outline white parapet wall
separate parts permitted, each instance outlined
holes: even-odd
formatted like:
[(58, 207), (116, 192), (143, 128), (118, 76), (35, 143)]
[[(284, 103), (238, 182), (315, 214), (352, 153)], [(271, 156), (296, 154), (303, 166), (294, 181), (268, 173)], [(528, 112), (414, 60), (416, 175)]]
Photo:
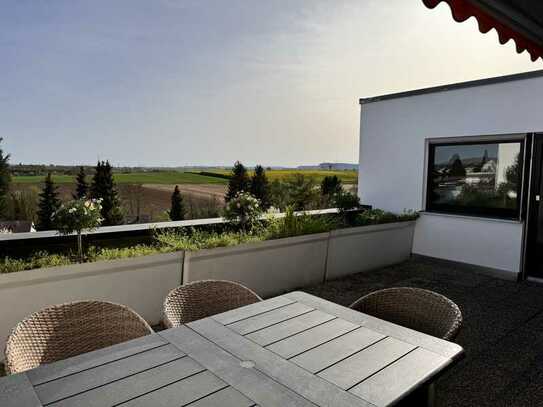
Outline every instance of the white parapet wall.
[(333, 279), (359, 272), (368, 271), (399, 263), (408, 259), (411, 256), (415, 221), (351, 228), (332, 231), (330, 237), (326, 275), (326, 279)]
[(316, 234), (253, 243), (230, 247), (201, 250), (196, 252), (180, 252), (32, 270), (0, 275), (0, 349), (4, 348), (7, 337), (14, 326), (30, 314), (48, 306), (85, 299), (104, 300), (127, 305), (133, 309), (152, 325), (161, 322), (163, 302), (169, 291), (184, 283), (208, 279), (216, 279), (236, 281), (249, 287), (263, 297), (268, 297), (350, 274), (375, 269), (404, 261), (410, 256), (415, 222), (404, 222), (382, 225), (359, 227)]
[(27, 316), (47, 306), (85, 299), (104, 300), (123, 304), (132, 308), (152, 325), (161, 322), (163, 301), (168, 292), (180, 284), (182, 277), (183, 252), (124, 259), (41, 269), (0, 275), (0, 349), (4, 350), (5, 342), (12, 328)]
[(326, 260), (326, 256), (329, 233), (321, 233), (312, 235), (273, 240), (225, 248), (219, 248), (186, 253), (184, 269), (184, 283), (208, 279), (215, 279), (235, 281), (247, 286), (263, 297), (275, 295), (301, 287), (319, 283), (323, 281)]
[(522, 244), (524, 226), (522, 222), (427, 213), (418, 218), (413, 247), (413, 253), (433, 257), (464, 263), (477, 265), (499, 271), (503, 278), (516, 279), (520, 271), (522, 258)]

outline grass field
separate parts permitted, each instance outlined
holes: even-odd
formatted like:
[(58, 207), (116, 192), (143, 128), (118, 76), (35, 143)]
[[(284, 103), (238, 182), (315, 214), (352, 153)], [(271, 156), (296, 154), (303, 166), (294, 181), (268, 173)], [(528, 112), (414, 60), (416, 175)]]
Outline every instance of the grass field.
[[(313, 178), (320, 183), (324, 177), (336, 175), (344, 184), (355, 184), (358, 180), (358, 173), (355, 171), (338, 171), (316, 170), (301, 170), (288, 169), (284, 170), (267, 170), (266, 174), (269, 180), (273, 181), (277, 179), (282, 180), (287, 180), (293, 178), (295, 174), (303, 174), (304, 176)], [(224, 175), (225, 174), (230, 174), (230, 170), (222, 170), (214, 169), (207, 172)], [(249, 175), (252, 175), (253, 171), (249, 171)]]
[[(114, 174), (114, 179), (117, 184), (165, 184), (169, 185), (182, 184), (227, 184), (227, 180), (215, 177), (207, 176), (186, 172), (166, 171), (162, 172), (154, 172), (124, 173)], [(12, 179), (12, 183), (23, 184), (35, 184), (42, 183), (45, 177), (41, 176), (17, 176)], [(53, 181), (58, 184), (70, 184), (75, 182), (75, 177), (66, 175), (53, 175)]]
[[(186, 184), (211, 184), (226, 185), (229, 181), (223, 178), (202, 175), (191, 172), (168, 171), (158, 172), (120, 173), (114, 175), (115, 182), (119, 184), (161, 184), (165, 185)], [(266, 172), (268, 179), (272, 181), (277, 179), (284, 180), (291, 178), (297, 173), (304, 174), (305, 176), (314, 178), (316, 182), (320, 182), (326, 176), (335, 175), (339, 177), (344, 184), (353, 184), (357, 182), (358, 174), (354, 171), (324, 171), (302, 170), (271, 170)], [(15, 176), (12, 181), (18, 184), (38, 184), (43, 182), (44, 176)], [(75, 177), (66, 175), (53, 175), (53, 181), (58, 184), (71, 184), (75, 182)], [(229, 170), (213, 170), (212, 172), (220, 174), (229, 174)]]

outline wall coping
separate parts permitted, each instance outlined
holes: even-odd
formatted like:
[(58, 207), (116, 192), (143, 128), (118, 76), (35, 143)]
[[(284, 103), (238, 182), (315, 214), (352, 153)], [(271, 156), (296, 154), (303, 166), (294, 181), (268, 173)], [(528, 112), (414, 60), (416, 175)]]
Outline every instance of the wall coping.
[(12, 288), (21, 286), (30, 285), (53, 281), (57, 281), (125, 271), (135, 271), (146, 267), (150, 265), (164, 265), (178, 262), (181, 266), (184, 256), (184, 251), (179, 251), (175, 252), (155, 254), (121, 259), (108, 260), (86, 263), (78, 263), (67, 265), (35, 269), (21, 271), (17, 272), (0, 274), (0, 289)]

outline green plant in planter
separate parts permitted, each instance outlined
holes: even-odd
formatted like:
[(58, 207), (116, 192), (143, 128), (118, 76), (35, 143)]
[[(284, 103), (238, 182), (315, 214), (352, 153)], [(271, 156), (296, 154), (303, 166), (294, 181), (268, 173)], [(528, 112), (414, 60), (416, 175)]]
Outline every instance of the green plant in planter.
[(361, 226), (382, 224), (415, 220), (419, 217), (418, 213), (414, 211), (405, 211), (401, 214), (397, 214), (390, 212), (384, 211), (380, 209), (371, 209), (357, 215), (354, 222), (355, 226)]
[(82, 236), (83, 232), (87, 232), (95, 229), (102, 223), (101, 210), (102, 210), (101, 199), (78, 199), (62, 205), (52, 216), (60, 234), (65, 235), (77, 233), (77, 249), (79, 260), (83, 262), (83, 255)]
[(300, 213), (296, 214), (292, 206), (286, 208), (285, 216), (281, 218), (269, 220), (266, 232), (269, 239), (276, 239), (311, 234), (326, 232), (334, 229), (338, 227), (338, 222), (333, 216), (321, 215), (309, 215), (305, 213)]
[(224, 218), (231, 223), (239, 223), (240, 227), (242, 231), (249, 231), (255, 226), (256, 226), (263, 212), (259, 200), (249, 193), (241, 191), (227, 203), (224, 213)]
[(360, 198), (356, 195), (350, 192), (342, 190), (335, 194), (334, 198), (334, 202), (340, 216), (341, 216), (345, 223), (352, 224), (357, 214), (355, 211), (360, 208)]

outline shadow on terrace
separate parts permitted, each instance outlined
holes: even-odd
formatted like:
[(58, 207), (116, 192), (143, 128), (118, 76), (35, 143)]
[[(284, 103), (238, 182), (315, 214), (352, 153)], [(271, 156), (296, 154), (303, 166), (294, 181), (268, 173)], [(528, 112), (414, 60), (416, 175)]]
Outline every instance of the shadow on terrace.
[(304, 291), (343, 305), (347, 306), (361, 296), (376, 290), (389, 287), (408, 286), (424, 288), (443, 294), (458, 304), (463, 313), (464, 323), (456, 342), (465, 349), (466, 357), (439, 380), (437, 386), (438, 405), (442, 407), (457, 406), (539, 406), (543, 395), (543, 286), (528, 282), (516, 283), (480, 275), (446, 264), (425, 259), (415, 258), (402, 264), (386, 268), (377, 272), (361, 273), (313, 287), (305, 288)]

